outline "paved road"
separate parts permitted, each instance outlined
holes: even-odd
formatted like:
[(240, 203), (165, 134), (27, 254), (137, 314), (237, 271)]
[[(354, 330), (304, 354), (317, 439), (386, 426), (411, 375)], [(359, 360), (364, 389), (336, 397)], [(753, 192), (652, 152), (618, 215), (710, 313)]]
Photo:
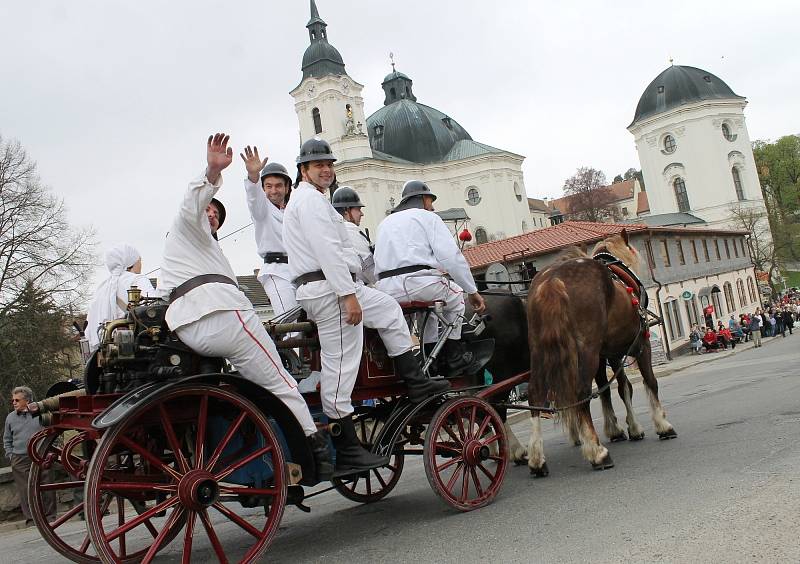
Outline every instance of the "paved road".
[[(446, 508), (428, 487), (421, 461), (408, 460), (399, 486), (382, 502), (361, 507), (331, 492), (310, 501), (314, 511), (309, 515), (287, 508), (279, 534), (264, 560), (272, 562), (416, 562), (467, 563), (483, 561), (504, 562), (800, 562), (800, 373), (798, 367), (800, 336), (794, 336), (674, 374), (660, 381), (662, 397), (679, 439), (662, 442), (655, 439), (641, 385), (635, 385), (636, 404), (647, 434), (645, 441), (610, 445), (616, 468), (595, 473), (551, 423), (546, 423), (545, 445), (551, 477), (531, 480), (525, 467), (511, 468), (495, 504), (463, 515)], [(41, 560), (61, 562), (33, 529), (0, 535), (0, 557), (13, 555), (13, 561)], [(158, 559), (161, 563), (179, 560), (180, 548), (175, 542)], [(521, 439), (527, 438), (527, 422), (514, 425)], [(599, 404), (592, 407), (599, 418)], [(240, 534), (232, 529), (225, 536)]]

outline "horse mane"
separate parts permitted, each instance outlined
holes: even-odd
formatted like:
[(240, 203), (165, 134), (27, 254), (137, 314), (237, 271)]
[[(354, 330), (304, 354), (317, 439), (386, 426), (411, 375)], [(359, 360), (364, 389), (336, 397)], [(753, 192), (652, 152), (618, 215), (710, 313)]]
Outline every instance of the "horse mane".
[(572, 246), (566, 248), (559, 253), (556, 257), (553, 262), (558, 263), (574, 259), (581, 258), (591, 258), (582, 250), (576, 246)]
[(619, 259), (638, 275), (639, 274), (640, 260), (639, 253), (629, 243), (626, 232), (619, 234), (613, 235), (597, 243), (592, 251), (592, 255), (602, 252), (606, 252), (611, 254)]

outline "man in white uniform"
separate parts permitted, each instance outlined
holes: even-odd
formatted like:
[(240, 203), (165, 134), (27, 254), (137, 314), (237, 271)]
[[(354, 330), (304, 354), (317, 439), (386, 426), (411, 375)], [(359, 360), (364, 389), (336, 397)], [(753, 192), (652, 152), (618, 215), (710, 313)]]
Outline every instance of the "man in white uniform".
[(247, 146), (242, 156), (247, 170), (247, 177), (244, 181), (248, 206), (254, 226), (258, 253), (262, 258), (264, 263), (260, 271), (258, 278), (268, 296), (274, 312), (277, 316), (297, 306), (294, 287), (291, 283), (286, 252), (283, 243), (283, 221), (284, 209), (289, 198), (292, 180), (284, 166), (278, 163), (267, 163), (268, 158), (260, 159), (257, 148)]
[(398, 304), (390, 297), (378, 291), (355, 282), (361, 263), (350, 242), (343, 219), (332, 206), (325, 194), (334, 180), (333, 163), (335, 159), (327, 142), (311, 138), (302, 145), (298, 160), (298, 180), (284, 216), (284, 242), (289, 258), (289, 266), (297, 292), (297, 300), (317, 326), (320, 341), (322, 366), (320, 382), (323, 411), (341, 429), (341, 433), (333, 437), (336, 450), (336, 475), (342, 475), (387, 465), (388, 459), (368, 452), (360, 446), (353, 423), (351, 397), (362, 356), (363, 336), (362, 315), (366, 324), (378, 330), (389, 354), (394, 360), (396, 374), (404, 378), (409, 388), (409, 397), (418, 400), (447, 389), (447, 382), (428, 380), (421, 372), (419, 364), (413, 352), (407, 325)]
[(331, 200), (332, 205), (343, 217), (350, 241), (361, 262), (361, 273), (357, 276), (365, 285), (372, 286), (377, 282), (374, 270), (374, 248), (367, 234), (359, 229), (360, 223), (363, 216), (362, 208), (364, 207), (357, 192), (349, 186), (340, 186), (334, 193)]
[(321, 480), (330, 478), (332, 471), (326, 435), (318, 431), (294, 379), (283, 367), (275, 346), (256, 315), (250, 302), (236, 284), (235, 275), (217, 240), (217, 231), (225, 219), (225, 208), (214, 196), (222, 184), (221, 172), (232, 162), (232, 149), (227, 146), (229, 136), (219, 133), (208, 138), (207, 155), (208, 165), (204, 174), (191, 182), (167, 237), (165, 244), (159, 289), (171, 302), (166, 314), (166, 323), (185, 344), (203, 356), (228, 358), (243, 377), (267, 389), (291, 410), (307, 436), (316, 462), (317, 477)]
[[(441, 351), (447, 375), (454, 375), (468, 366), (472, 356), (465, 351), (461, 340), (461, 330), (465, 308), (464, 297), (465, 291), (475, 312), (485, 312), (485, 304), (477, 289), (468, 265), (453, 237), (440, 217), (432, 212), (436, 196), (423, 181), (407, 181), (403, 189), (400, 202), (391, 215), (381, 222), (375, 248), (375, 267), (379, 280), (376, 287), (400, 301), (444, 301), (443, 318), (454, 327)], [(424, 331), (425, 346), (432, 348), (438, 338), (438, 320), (431, 315)], [(448, 272), (455, 282), (446, 279), (441, 272)]]

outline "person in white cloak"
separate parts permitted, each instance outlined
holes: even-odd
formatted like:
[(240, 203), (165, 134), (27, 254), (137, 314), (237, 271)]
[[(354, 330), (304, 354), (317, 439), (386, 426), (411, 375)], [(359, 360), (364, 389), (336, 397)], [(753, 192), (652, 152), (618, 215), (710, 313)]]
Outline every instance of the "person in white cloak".
[(132, 286), (137, 286), (141, 291), (143, 296), (156, 297), (156, 292), (147, 276), (142, 274), (142, 265), (141, 256), (137, 249), (127, 244), (120, 244), (108, 250), (105, 256), (105, 263), (111, 275), (99, 284), (95, 292), (94, 299), (88, 310), (86, 336), (93, 351), (99, 346), (101, 327), (108, 321), (124, 317), (128, 301), (127, 290)]

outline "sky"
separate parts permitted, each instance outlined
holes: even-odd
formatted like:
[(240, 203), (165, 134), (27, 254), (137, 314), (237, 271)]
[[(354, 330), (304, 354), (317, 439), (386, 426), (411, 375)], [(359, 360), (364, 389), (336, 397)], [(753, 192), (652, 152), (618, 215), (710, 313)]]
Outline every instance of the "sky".
[[(215, 131), (229, 132), (237, 155), (219, 195), (229, 212), (221, 236), (249, 223), (242, 182), (246, 172), (237, 154), (247, 143), (291, 169), (300, 143), (291, 90), (301, 81), (301, 58), (308, 43), (309, 0), (170, 1), (8, 0), (0, 11), (0, 46), (4, 68), (0, 90), (0, 136), (20, 141), (37, 164), (42, 181), (66, 201), (71, 224), (96, 228), (99, 255), (118, 242), (131, 243), (142, 252), (145, 272), (159, 267), (163, 241), (188, 181), (205, 170), (205, 138)], [(800, 4), (794, 0), (757, 2), (750, 0), (595, 1), (465, 0), (316, 0), (321, 17), (326, 21), (329, 41), (341, 52), (349, 75), (362, 85), (367, 116), (383, 105), (382, 79), (391, 69), (388, 53), (392, 52), (398, 69), (413, 78), (417, 100), (454, 117), (476, 140), (526, 156), (523, 168), (527, 193), (533, 197), (559, 197), (564, 182), (580, 165), (602, 169), (609, 179), (639, 164), (632, 134), (627, 129), (642, 91), (670, 62), (702, 68), (720, 77), (749, 102), (745, 114), (751, 139), (773, 139), (800, 131), (800, 75), (796, 61), (796, 26), (800, 18)], [(251, 226), (221, 242), (238, 275), (260, 267)], [(104, 277), (104, 267), (98, 267), (92, 286)]]

